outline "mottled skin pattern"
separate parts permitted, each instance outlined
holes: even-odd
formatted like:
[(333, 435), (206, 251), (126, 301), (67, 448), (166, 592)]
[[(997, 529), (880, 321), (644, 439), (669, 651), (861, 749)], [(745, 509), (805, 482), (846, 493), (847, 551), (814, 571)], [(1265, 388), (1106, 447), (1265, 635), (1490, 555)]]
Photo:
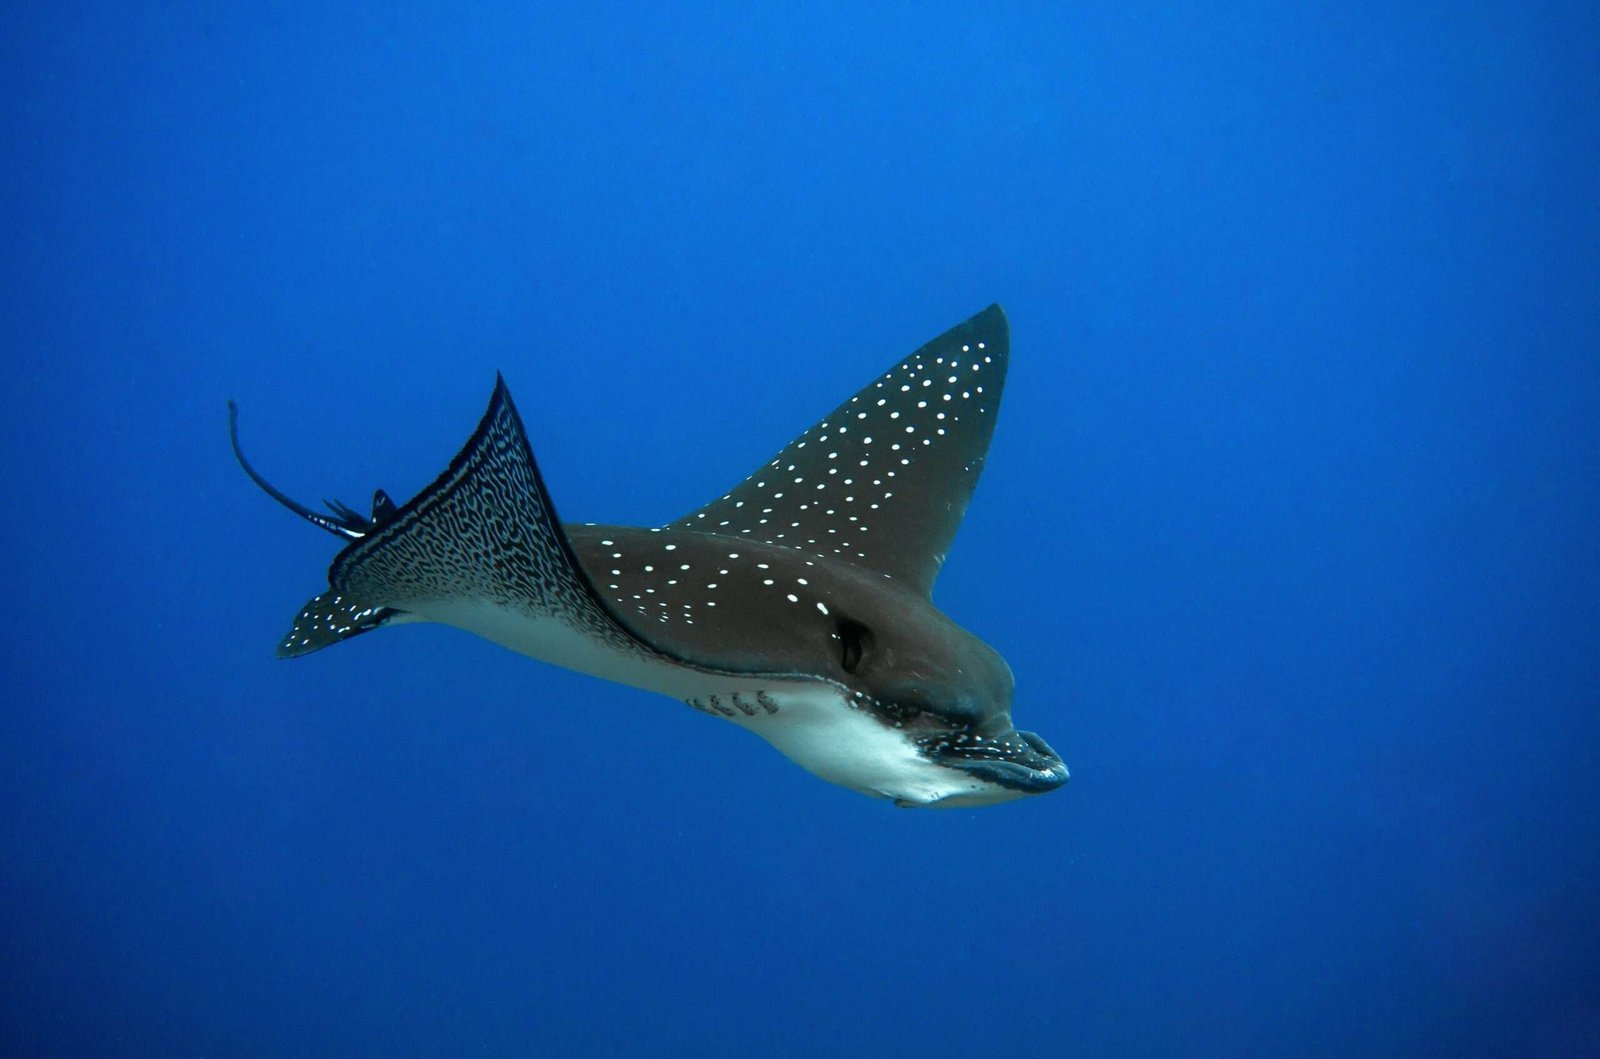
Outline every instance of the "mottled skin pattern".
[(510, 395), (500, 380), (489, 409), (473, 437), (444, 474), (385, 522), (342, 551), (329, 568), (330, 591), (307, 604), (280, 646), (282, 655), (299, 655), (324, 645), (315, 633), (329, 626), (322, 611), (355, 599), (402, 612), (424, 601), (468, 596), (533, 613), (556, 613), (567, 623), (621, 651), (648, 653), (643, 644), (623, 631), (572, 566), (572, 555), (548, 498)]

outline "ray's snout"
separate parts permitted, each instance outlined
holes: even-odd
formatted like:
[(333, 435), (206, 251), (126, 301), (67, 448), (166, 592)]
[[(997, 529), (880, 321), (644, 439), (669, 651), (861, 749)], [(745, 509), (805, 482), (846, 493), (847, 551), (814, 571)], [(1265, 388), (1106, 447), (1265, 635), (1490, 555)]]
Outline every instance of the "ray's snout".
[(1061, 757), (1035, 732), (1013, 730), (996, 737), (958, 736), (935, 751), (934, 758), (941, 764), (957, 768), (982, 779), (1022, 794), (1041, 794), (1062, 787), (1071, 776)]
[(1018, 731), (1017, 735), (1028, 744), (1038, 757), (1038, 763), (1043, 766), (1038, 771), (1049, 775), (1050, 781), (1040, 790), (1052, 790), (1065, 784), (1070, 778), (1069, 770), (1062, 759), (1045, 740), (1036, 733), (1029, 731)]

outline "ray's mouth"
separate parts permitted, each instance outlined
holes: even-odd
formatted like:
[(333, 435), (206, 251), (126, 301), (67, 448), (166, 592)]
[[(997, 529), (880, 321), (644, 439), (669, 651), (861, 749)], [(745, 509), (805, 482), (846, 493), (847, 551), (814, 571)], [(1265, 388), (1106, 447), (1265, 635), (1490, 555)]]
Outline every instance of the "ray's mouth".
[(1043, 738), (1032, 732), (1012, 730), (997, 736), (983, 736), (969, 731), (941, 737), (923, 746), (924, 753), (938, 764), (960, 769), (979, 778), (1010, 789), (1032, 794), (1043, 793), (1058, 788), (1069, 780), (1069, 771), (1062, 760)]

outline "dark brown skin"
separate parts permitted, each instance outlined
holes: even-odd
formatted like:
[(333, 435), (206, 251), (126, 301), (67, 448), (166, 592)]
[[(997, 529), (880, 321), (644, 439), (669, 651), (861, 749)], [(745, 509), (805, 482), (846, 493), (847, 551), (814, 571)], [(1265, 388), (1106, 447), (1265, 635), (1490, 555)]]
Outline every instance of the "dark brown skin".
[(923, 596), (890, 578), (844, 562), (752, 540), (680, 530), (653, 531), (634, 527), (567, 525), (566, 530), (580, 560), (601, 595), (642, 639), (684, 662), (721, 671), (822, 676), (855, 690), (865, 706), (881, 708), (889, 720), (910, 721), (985, 732), (1009, 728), (1013, 675), (997, 652), (947, 617)]

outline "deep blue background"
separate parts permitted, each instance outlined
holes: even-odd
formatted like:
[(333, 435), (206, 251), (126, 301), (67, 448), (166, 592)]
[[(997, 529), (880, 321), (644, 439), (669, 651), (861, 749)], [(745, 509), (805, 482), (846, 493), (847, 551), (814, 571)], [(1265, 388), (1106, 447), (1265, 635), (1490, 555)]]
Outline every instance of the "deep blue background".
[[(20, 2), (0, 10), (0, 429), (5, 587), (0, 718), (0, 1050), (9, 1055), (629, 1055), (810, 1056), (1595, 1054), (1600, 1048), (1600, 547), (1600, 25), (1590, 4), (1394, 5), (946, 5), (725, 5), (662, 16), (653, 5), (279, 7), (143, 4), (135, 14)], [(293, 494), (361, 499), (377, 484), (403, 498), (430, 480), (469, 433), (499, 367), (514, 387), (556, 499), (569, 519), (660, 523), (709, 499), (897, 357), (995, 299), (1013, 318), (1014, 367), (988, 471), (938, 590), (940, 605), (1004, 651), (1018, 676), (1017, 720), (1049, 737), (1075, 773), (1061, 793), (995, 809), (916, 814), (823, 785), (748, 736), (672, 703), (538, 665), (446, 628), (398, 628), (290, 665), (271, 649), (337, 545), (270, 504), (236, 470), (226, 444), (224, 399), (238, 397), (253, 458)]]

